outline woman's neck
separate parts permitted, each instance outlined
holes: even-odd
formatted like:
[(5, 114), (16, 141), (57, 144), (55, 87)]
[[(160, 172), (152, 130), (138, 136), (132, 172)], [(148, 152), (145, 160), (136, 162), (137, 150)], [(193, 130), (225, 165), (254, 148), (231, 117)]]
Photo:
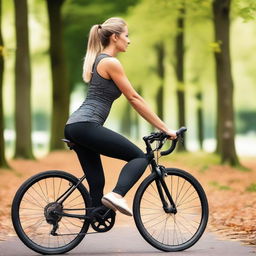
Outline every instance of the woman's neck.
[(109, 47), (104, 48), (102, 52), (103, 53), (104, 53), (110, 56), (115, 57), (117, 56), (118, 52), (115, 47), (107, 46)]

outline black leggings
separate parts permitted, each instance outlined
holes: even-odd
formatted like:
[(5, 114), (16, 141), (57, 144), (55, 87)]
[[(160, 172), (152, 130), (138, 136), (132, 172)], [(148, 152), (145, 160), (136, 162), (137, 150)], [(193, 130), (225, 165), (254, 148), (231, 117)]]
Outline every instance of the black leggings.
[(136, 183), (143, 173), (148, 165), (148, 161), (143, 152), (135, 145), (123, 136), (104, 127), (99, 124), (92, 122), (80, 122), (78, 123), (69, 124), (65, 126), (65, 137), (75, 143), (74, 149), (77, 154), (79, 160), (87, 179), (89, 185), (89, 189), (93, 204), (93, 206), (101, 206), (101, 199), (103, 195), (103, 190), (105, 183), (104, 173), (101, 161), (100, 154), (111, 157), (127, 161), (128, 162), (122, 169), (116, 186), (112, 191), (123, 196), (129, 191), (132, 186)]

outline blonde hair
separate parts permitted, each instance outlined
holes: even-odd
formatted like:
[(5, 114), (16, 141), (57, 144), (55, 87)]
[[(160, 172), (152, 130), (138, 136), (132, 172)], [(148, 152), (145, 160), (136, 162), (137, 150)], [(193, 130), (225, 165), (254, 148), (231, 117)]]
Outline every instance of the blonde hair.
[(92, 68), (95, 61), (96, 57), (103, 49), (109, 45), (110, 41), (110, 35), (115, 34), (120, 35), (123, 31), (124, 33), (124, 28), (126, 25), (125, 21), (121, 18), (114, 17), (107, 20), (102, 24), (92, 26), (90, 31), (89, 36), (86, 55), (85, 55), (83, 67), (83, 78), (85, 82), (89, 82), (91, 80), (92, 72)]

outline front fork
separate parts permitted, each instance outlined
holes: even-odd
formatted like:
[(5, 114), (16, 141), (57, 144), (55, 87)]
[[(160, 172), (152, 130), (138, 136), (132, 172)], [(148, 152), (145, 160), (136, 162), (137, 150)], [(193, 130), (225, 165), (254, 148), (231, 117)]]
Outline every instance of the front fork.
[[(155, 180), (158, 192), (162, 202), (164, 211), (167, 213), (177, 214), (177, 209), (175, 204), (170, 193), (165, 181), (165, 178), (167, 175), (166, 171), (164, 166), (157, 166), (156, 169), (158, 175), (157, 176), (156, 180)], [(166, 196), (166, 197), (164, 196), (165, 194)], [(166, 199), (167, 196), (167, 201)]]

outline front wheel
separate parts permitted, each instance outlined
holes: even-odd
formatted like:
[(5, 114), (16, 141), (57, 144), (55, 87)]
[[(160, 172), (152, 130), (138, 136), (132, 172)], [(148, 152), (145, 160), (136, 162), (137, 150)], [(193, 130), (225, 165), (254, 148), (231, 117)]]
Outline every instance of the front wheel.
[[(170, 168), (166, 170), (166, 174), (163, 178), (176, 207), (177, 211), (169, 212), (164, 209), (162, 201), (159, 194), (159, 187), (156, 183), (159, 178), (156, 173), (153, 173), (144, 180), (138, 189), (135, 196), (133, 206), (134, 219), (137, 227), (140, 233), (146, 241), (159, 250), (172, 252), (185, 250), (195, 244), (202, 235), (206, 227), (208, 219), (208, 202), (204, 190), (198, 181), (191, 174), (179, 169)], [(162, 186), (163, 195), (166, 202), (171, 206)]]
[(62, 254), (72, 249), (79, 244), (85, 235), (89, 227), (89, 221), (84, 219), (65, 217), (54, 213), (56, 212), (65, 212), (73, 214), (87, 215), (86, 207), (90, 207), (91, 202), (88, 192), (82, 183), (69, 195), (63, 203), (58, 203), (58, 199), (78, 183), (78, 179), (71, 174), (61, 171), (46, 171), (30, 178), (20, 187), (15, 196), (12, 205), (12, 219), (13, 225), (17, 234), (24, 244), (34, 251), (43, 254)]

